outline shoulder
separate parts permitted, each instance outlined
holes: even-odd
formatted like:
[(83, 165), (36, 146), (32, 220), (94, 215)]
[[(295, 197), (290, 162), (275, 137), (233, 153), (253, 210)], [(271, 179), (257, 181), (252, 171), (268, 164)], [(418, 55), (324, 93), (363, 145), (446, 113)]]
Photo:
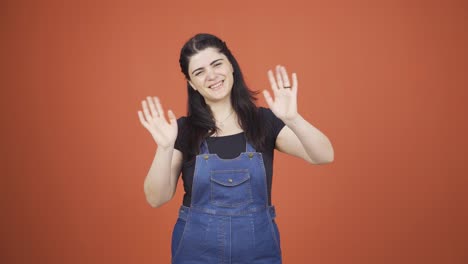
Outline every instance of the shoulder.
[(277, 137), (280, 131), (284, 128), (285, 124), (285, 123), (274, 114), (271, 109), (263, 107), (258, 107), (258, 114), (260, 119), (262, 123), (265, 127), (266, 128), (267, 136), (270, 138), (273, 145), (274, 146)]
[(267, 108), (260, 106), (261, 107), (257, 107), (258, 111), (259, 114), (263, 114), (267, 111), (272, 111), (268, 108)]
[(182, 135), (187, 136), (187, 127), (189, 124), (189, 118), (185, 117), (187, 116), (182, 116), (177, 119), (177, 123), (179, 135)]
[(263, 107), (258, 107), (258, 113), (259, 117), (267, 122), (272, 124), (276, 127), (280, 127), (281, 128), (285, 125), (283, 121), (276, 116), (272, 111), (271, 109)]
[(189, 120), (186, 116), (182, 116), (177, 119), (178, 133), (178, 137), (184, 137), (184, 138), (188, 136), (187, 132), (188, 133), (189, 132), (187, 128), (187, 127), (189, 124)]
[(263, 107), (258, 107), (257, 109), (259, 117), (262, 118), (269, 120), (273, 119), (275, 116), (271, 109)]
[(186, 135), (187, 130), (185, 126), (186, 126), (187, 121), (187, 117), (184, 116), (177, 119), (178, 132), (175, 143), (175, 148), (181, 151), (181, 152), (185, 152), (187, 147), (187, 133)]
[(183, 117), (179, 117), (177, 120), (178, 127), (180, 128), (180, 127), (185, 125), (186, 123), (187, 117), (185, 116), (181, 116)]

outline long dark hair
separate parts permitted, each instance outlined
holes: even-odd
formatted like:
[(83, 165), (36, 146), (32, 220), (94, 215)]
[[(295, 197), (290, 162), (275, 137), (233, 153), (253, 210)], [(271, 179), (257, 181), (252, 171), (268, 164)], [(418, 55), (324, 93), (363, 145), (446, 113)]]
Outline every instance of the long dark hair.
[(187, 105), (187, 117), (183, 131), (183, 137), (188, 137), (188, 153), (183, 153), (186, 155), (185, 160), (190, 160), (198, 154), (200, 145), (203, 140), (218, 131), (211, 109), (206, 103), (202, 95), (197, 91), (192, 89), (188, 81), (190, 78), (188, 71), (188, 67), (191, 57), (201, 51), (207, 48), (214, 48), (225, 55), (232, 65), (234, 70), (233, 77), (234, 81), (231, 93), (231, 103), (235, 112), (239, 118), (239, 125), (245, 132), (248, 141), (260, 152), (265, 149), (266, 141), (266, 135), (265, 126), (261, 124), (256, 104), (255, 106), (256, 96), (260, 91), (253, 91), (248, 88), (245, 82), (239, 65), (224, 41), (213, 35), (209, 34), (197, 34), (188, 40), (184, 45), (181, 50), (179, 62), (182, 71), (187, 81), (188, 104)]

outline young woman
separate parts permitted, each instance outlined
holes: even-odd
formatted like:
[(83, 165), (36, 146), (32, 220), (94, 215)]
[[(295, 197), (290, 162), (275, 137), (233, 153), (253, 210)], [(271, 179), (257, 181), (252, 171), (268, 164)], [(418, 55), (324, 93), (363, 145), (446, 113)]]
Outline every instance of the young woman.
[(182, 48), (179, 60), (182, 72), (187, 80), (188, 106), (187, 116), (177, 119), (172, 110), (168, 111), (168, 121), (165, 117), (163, 107), (157, 97), (149, 97), (141, 102), (143, 111), (137, 111), (142, 124), (151, 134), (158, 145), (155, 157), (144, 183), (144, 189), (148, 203), (155, 208), (167, 202), (174, 196), (179, 176), (182, 171), (185, 193), (172, 236), (172, 263), (234, 263), (265, 264), (282, 263), (279, 231), (274, 219), (276, 215), (271, 202), (272, 171), (274, 149), (303, 159), (312, 164), (332, 163), (334, 154), (332, 146), (327, 137), (304, 119), (297, 111), (297, 95), (298, 85), (296, 73), (290, 79), (284, 67), (277, 66), (274, 73), (270, 70), (268, 76), (274, 97), (267, 91), (263, 93), (269, 108), (255, 107), (256, 93), (248, 89), (238, 63), (224, 42), (215, 36), (208, 34), (197, 34), (185, 43)]

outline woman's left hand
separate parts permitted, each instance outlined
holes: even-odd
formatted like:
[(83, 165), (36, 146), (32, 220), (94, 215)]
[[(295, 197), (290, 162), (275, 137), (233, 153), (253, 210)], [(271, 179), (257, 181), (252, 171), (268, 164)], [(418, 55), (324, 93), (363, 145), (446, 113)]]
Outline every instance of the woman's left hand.
[(275, 98), (273, 99), (268, 91), (264, 89), (263, 93), (267, 103), (274, 114), (285, 123), (289, 121), (293, 120), (298, 116), (297, 105), (297, 76), (294, 72), (292, 75), (292, 84), (290, 83), (288, 75), (284, 66), (276, 65), (276, 80), (271, 69), (268, 72), (268, 76)]

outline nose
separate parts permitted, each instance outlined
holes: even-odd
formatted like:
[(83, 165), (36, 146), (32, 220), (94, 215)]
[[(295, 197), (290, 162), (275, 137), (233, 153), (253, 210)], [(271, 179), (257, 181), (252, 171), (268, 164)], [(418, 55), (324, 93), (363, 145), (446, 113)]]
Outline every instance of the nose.
[(215, 70), (213, 69), (208, 69), (206, 73), (207, 79), (210, 80), (214, 79), (216, 75), (215, 74)]

